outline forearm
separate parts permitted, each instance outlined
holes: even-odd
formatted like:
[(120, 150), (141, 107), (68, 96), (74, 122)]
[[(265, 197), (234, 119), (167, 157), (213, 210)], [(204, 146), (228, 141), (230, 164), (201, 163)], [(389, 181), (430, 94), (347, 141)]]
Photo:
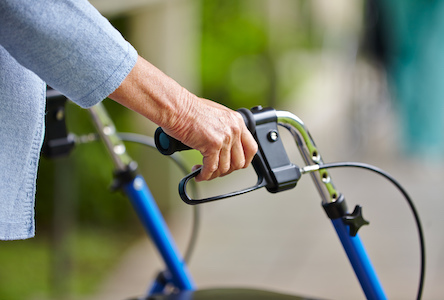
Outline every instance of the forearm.
[(113, 93), (109, 95), (109, 98), (127, 107), (144, 116), (160, 126), (169, 129), (175, 124), (182, 113), (186, 101), (181, 100), (190, 93), (182, 87), (176, 82), (146, 60), (139, 56), (135, 66), (124, 81)]

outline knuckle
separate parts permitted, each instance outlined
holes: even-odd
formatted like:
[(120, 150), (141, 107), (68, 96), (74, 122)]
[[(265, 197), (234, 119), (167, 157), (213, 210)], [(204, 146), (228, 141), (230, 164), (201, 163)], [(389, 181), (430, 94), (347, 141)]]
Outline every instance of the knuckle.
[(233, 160), (232, 167), (232, 168), (236, 170), (241, 169), (246, 167), (246, 163), (245, 159), (239, 159), (234, 161)]
[(223, 174), (227, 173), (227, 171), (228, 173), (231, 167), (230, 163), (225, 163), (221, 165), (219, 169), (220, 169), (220, 173)]
[(242, 131), (242, 127), (240, 125), (242, 124), (237, 124), (234, 126), (232, 126), (231, 131), (234, 136), (240, 136), (240, 135)]
[(249, 158), (253, 158), (254, 156), (258, 151), (258, 146), (255, 142), (248, 145), (245, 150), (245, 155)]
[(239, 163), (237, 167), (239, 169), (243, 168), (247, 168), (248, 167), (248, 163), (247, 165), (245, 158), (244, 160), (239, 161)]
[(218, 150), (222, 148), (225, 143), (224, 140), (226, 139), (219, 137), (221, 136), (218, 136), (211, 139), (210, 139), (209, 143), (209, 147), (212, 149), (216, 149)]
[(218, 165), (216, 164), (212, 164), (208, 166), (207, 169), (208, 173), (212, 174), (216, 172), (218, 168)]
[(243, 167), (241, 168), (245, 168), (244, 169), (248, 167), (249, 167), (249, 166), (251, 162), (252, 161), (245, 161)]
[(258, 150), (258, 145), (253, 139), (253, 143), (251, 147), (251, 148), (250, 152), (251, 151), (253, 157), (257, 152)]

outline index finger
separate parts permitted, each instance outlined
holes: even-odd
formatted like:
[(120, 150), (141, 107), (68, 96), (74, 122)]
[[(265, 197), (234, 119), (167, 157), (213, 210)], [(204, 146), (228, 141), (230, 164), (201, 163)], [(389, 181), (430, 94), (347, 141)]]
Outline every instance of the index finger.
[(219, 164), (219, 152), (207, 156), (203, 156), (203, 163), (202, 168), (200, 173), (195, 179), (197, 182), (211, 179), (213, 174), (215, 173), (218, 168)]

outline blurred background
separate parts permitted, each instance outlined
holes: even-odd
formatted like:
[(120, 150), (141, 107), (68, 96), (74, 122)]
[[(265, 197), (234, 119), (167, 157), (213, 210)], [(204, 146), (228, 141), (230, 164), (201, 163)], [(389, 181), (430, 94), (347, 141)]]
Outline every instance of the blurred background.
[[(265, 0), (91, 0), (92, 4), (108, 18), (136, 48), (141, 55), (195, 94), (216, 101), (234, 109), (259, 105), (290, 111), (305, 121), (325, 161), (362, 161), (382, 167), (400, 180), (413, 197), (421, 215), (426, 235), (428, 262), (424, 299), (442, 299), (444, 292), (441, 282), (444, 275), (443, 201), (442, 197), (444, 138), (444, 85), (441, 81), (444, 64), (444, 1), (394, 0), (389, 1)], [(78, 145), (69, 157), (55, 160), (42, 159), (40, 164), (36, 207), (37, 237), (31, 240), (0, 243), (0, 299), (37, 299), (122, 299), (142, 294), (161, 265), (153, 248), (138, 222), (128, 201), (118, 192), (110, 192), (113, 168), (102, 144)], [(320, 201), (309, 179), (303, 178), (295, 190), (274, 195), (261, 191), (237, 198), (203, 206), (199, 241), (190, 267), (199, 287), (224, 286), (246, 286), (332, 299), (362, 299), (363, 295), (330, 225), (319, 205)], [(364, 206), (364, 217), (370, 220), (372, 226), (362, 229), (362, 237), (379, 273), (390, 299), (414, 299), (419, 271), (419, 248), (413, 220), (407, 206), (393, 187), (374, 175), (360, 171), (335, 171), (331, 173), (338, 189), (344, 192), (351, 208), (357, 203)], [(178, 182), (183, 175), (170, 161), (153, 150), (128, 144), (129, 154), (136, 160), (172, 230), (181, 250), (186, 243), (191, 222), (191, 209), (181, 202), (176, 192)], [(105, 104), (120, 132), (130, 131), (152, 136), (156, 127), (150, 122), (106, 99)], [(202, 186), (204, 193), (214, 194), (231, 191), (238, 182), (245, 187), (255, 182), (254, 173), (247, 171), (250, 181), (241, 172)], [(80, 135), (93, 131), (87, 111), (69, 104), (67, 118), (69, 130)], [(183, 154), (190, 167), (200, 161), (196, 153)], [(290, 147), (291, 158), (299, 159), (299, 154)]]

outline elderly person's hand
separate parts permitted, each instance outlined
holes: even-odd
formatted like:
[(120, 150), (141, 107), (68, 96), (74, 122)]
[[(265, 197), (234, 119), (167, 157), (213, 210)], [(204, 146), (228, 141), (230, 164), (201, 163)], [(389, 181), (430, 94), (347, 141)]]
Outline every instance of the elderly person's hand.
[(207, 180), (226, 175), (235, 170), (247, 167), (257, 151), (257, 144), (245, 125), (242, 116), (238, 113), (214, 102), (195, 96), (141, 57), (139, 57), (135, 66), (117, 90), (111, 94), (110, 98), (143, 115), (163, 128), (165, 132), (188, 146), (201, 152), (203, 156), (203, 164), (201, 173), (195, 178), (199, 181)]

